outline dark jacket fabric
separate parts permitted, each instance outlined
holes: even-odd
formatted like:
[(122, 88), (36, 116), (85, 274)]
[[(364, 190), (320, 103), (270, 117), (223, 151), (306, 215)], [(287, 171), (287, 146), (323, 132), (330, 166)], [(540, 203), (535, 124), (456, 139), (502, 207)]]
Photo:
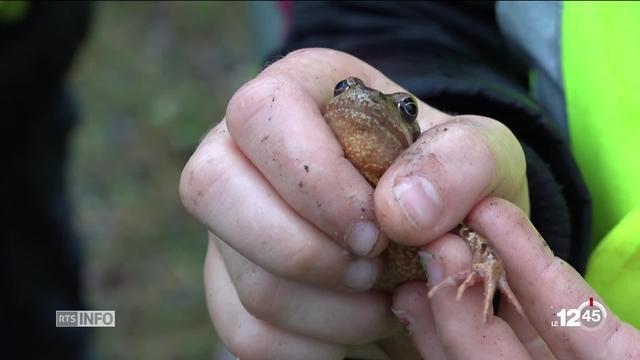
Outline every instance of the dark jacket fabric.
[(532, 221), (555, 253), (583, 273), (590, 247), (590, 202), (586, 188), (569, 148), (567, 140), (554, 121), (528, 93), (529, 65), (511, 52), (496, 22), (495, 2), (406, 2), (314, 1), (316, 2), (294, 2), (290, 29), (285, 45), (271, 59), (276, 58), (296, 49), (311, 47), (326, 47), (347, 52), (370, 64), (430, 105), (450, 114), (471, 114), (487, 116), (502, 122), (510, 128), (522, 144), (526, 157)]
[(1, 182), (2, 200), (0, 207), (0, 236), (1, 240), (0, 283), (3, 294), (2, 319), (8, 335), (2, 351), (3, 358), (31, 358), (82, 359), (88, 356), (88, 329), (76, 328), (55, 328), (56, 310), (85, 310), (81, 284), (81, 259), (78, 241), (71, 225), (70, 208), (65, 181), (68, 137), (77, 117), (73, 104), (65, 89), (65, 78), (75, 54), (87, 32), (90, 16), (90, 6), (86, 3), (28, 2), (29, 7), (23, 18), (11, 23), (0, 23), (0, 114), (2, 127), (3, 173)]

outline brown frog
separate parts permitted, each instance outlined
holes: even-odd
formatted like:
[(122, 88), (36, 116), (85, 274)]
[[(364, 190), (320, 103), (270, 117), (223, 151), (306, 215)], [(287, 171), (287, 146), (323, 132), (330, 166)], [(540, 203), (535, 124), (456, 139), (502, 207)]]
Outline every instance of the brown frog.
[[(420, 129), (417, 121), (418, 105), (414, 97), (407, 93), (384, 94), (377, 90), (367, 87), (361, 79), (350, 77), (339, 82), (334, 89), (334, 96), (324, 109), (324, 117), (342, 145), (346, 157), (374, 187), (379, 179), (396, 158), (420, 136)], [(491, 307), (496, 288), (500, 289), (515, 307), (519, 313), (523, 314), (520, 304), (508, 285), (502, 262), (497, 254), (484, 238), (462, 223), (454, 231), (467, 242), (473, 252), (473, 260), (468, 269), (446, 279), (431, 289), (429, 297), (443, 287), (459, 285), (457, 299), (461, 297), (466, 288), (473, 285), (480, 279), (484, 284), (484, 305), (483, 318), (485, 322), (493, 314)], [(422, 267), (417, 254), (418, 249), (392, 242), (383, 254), (385, 258), (385, 269), (381, 277), (374, 286), (375, 289), (391, 291), (399, 284), (411, 280), (426, 280), (425, 272)]]

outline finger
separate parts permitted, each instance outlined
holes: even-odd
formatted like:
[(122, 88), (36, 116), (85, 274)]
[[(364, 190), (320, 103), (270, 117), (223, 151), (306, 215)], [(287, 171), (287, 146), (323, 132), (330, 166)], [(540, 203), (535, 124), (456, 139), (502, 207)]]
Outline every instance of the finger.
[[(455, 300), (457, 288), (451, 287), (442, 289), (431, 298), (431, 308), (439, 337), (447, 353), (453, 358), (465, 359), (472, 358), (482, 358), (493, 359), (497, 357), (512, 359), (527, 359), (529, 355), (507, 323), (495, 315), (490, 322), (484, 323), (482, 319), (483, 296), (481, 286), (468, 288), (460, 300)], [(430, 285), (437, 284), (448, 276), (454, 275), (466, 268), (471, 261), (471, 253), (467, 245), (459, 236), (448, 234), (422, 248), (429, 253), (422, 253), (421, 258), (426, 259), (426, 266)]]
[(388, 239), (379, 229), (373, 209), (372, 188), (353, 165), (346, 160), (341, 146), (323, 117), (321, 109), (330, 99), (336, 83), (350, 75), (356, 75), (372, 86), (379, 86), (384, 90), (400, 90), (398, 86), (387, 79), (379, 72), (363, 62), (349, 55), (331, 50), (312, 49), (293, 53), (271, 66), (237, 92), (230, 101), (226, 116), (230, 132), (241, 151), (254, 165), (290, 206), (344, 247), (361, 256), (378, 255), (386, 246)]
[[(305, 93), (310, 94), (317, 104), (326, 104), (333, 95), (333, 89), (338, 82), (350, 76), (355, 76), (364, 81), (368, 86), (386, 93), (408, 92), (383, 74), (383, 73), (361, 60), (349, 54), (336, 50), (324, 48), (307, 48), (294, 51), (281, 60), (273, 64), (263, 71), (258, 77), (267, 76), (274, 74), (287, 74), (295, 78), (304, 89)], [(448, 120), (449, 116), (419, 100), (420, 111), (417, 119), (422, 129), (427, 129)]]
[(324, 234), (292, 210), (239, 151), (231, 139), (223, 122), (210, 132), (202, 142), (184, 169), (181, 179), (181, 196), (183, 204), (191, 213), (231, 246), (248, 259), (272, 273), (285, 278), (331, 286), (344, 286), (352, 289), (365, 290), (373, 284), (379, 271), (378, 259), (354, 258)]
[(230, 276), (235, 286), (239, 298), (245, 309), (252, 315), (281, 329), (331, 342), (350, 345), (368, 343), (388, 336), (398, 331), (400, 326), (389, 310), (391, 301), (389, 296), (379, 292), (351, 294), (336, 292), (286, 280), (272, 275), (253, 264), (219, 240), (217, 244), (222, 254)]
[[(377, 343), (383, 352), (392, 359), (415, 360), (421, 360), (425, 359), (416, 348), (410, 335), (404, 331), (394, 336), (383, 339)], [(432, 360), (429, 356), (428, 360)]]
[[(523, 308), (532, 324), (550, 347), (556, 357), (561, 359), (628, 358), (640, 357), (640, 333), (627, 324), (623, 323), (614, 315), (597, 294), (571, 266), (559, 258), (555, 257), (544, 240), (519, 208), (508, 202), (497, 198), (488, 198), (477, 205), (469, 215), (467, 220), (470, 226), (487, 237), (500, 255), (503, 261), (509, 277), (510, 285), (521, 301)], [(590, 331), (573, 327), (551, 327), (551, 321), (559, 319), (556, 315), (559, 310), (577, 308), (591, 297), (605, 306), (608, 315), (601, 327)]]
[(438, 337), (434, 319), (431, 308), (431, 304), (427, 296), (428, 290), (425, 282), (408, 282), (396, 289), (394, 295), (392, 309), (393, 313), (399, 318), (401, 323), (405, 325), (413, 340), (413, 342), (422, 356), (430, 360), (447, 359), (447, 355)]
[(372, 343), (370, 344), (349, 346), (347, 352), (346, 359), (356, 359), (379, 360), (390, 360), (386, 353), (381, 350), (377, 343)]
[(206, 298), (210, 316), (221, 339), (234, 355), (242, 359), (294, 359), (298, 358), (311, 359), (342, 359), (347, 351), (344, 347), (284, 331), (255, 318), (245, 311), (237, 296), (220, 255), (214, 243), (210, 241), (204, 269), (204, 279), (206, 291)]
[(490, 194), (512, 200), (527, 212), (529, 207), (524, 154), (517, 140), (507, 127), (492, 119), (478, 116), (458, 116), (428, 130), (393, 164), (381, 179), (375, 192), (376, 211), (386, 234), (407, 245), (417, 246), (437, 238), (457, 225), (478, 201)]
[(508, 323), (518, 338), (532, 358), (537, 360), (556, 359), (547, 345), (539, 334), (527, 319), (517, 312), (516, 308), (512, 306), (503, 298), (501, 302), (500, 302), (498, 314), (504, 321)]

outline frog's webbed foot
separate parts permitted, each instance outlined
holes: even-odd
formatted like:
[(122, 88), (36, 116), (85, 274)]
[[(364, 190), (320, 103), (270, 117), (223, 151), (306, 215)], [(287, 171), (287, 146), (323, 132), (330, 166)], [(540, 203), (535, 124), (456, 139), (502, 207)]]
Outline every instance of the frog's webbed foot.
[(459, 300), (466, 289), (481, 280), (484, 286), (483, 319), (485, 323), (493, 314), (492, 304), (494, 295), (497, 287), (503, 293), (521, 315), (524, 316), (522, 308), (516, 297), (510, 288), (508, 284), (502, 261), (497, 254), (485, 239), (466, 226), (463, 225), (458, 228), (458, 234), (468, 243), (472, 250), (473, 254), (472, 264), (466, 269), (453, 276), (449, 276), (430, 290), (427, 296), (430, 298), (440, 289), (461, 284), (458, 288), (456, 299)]

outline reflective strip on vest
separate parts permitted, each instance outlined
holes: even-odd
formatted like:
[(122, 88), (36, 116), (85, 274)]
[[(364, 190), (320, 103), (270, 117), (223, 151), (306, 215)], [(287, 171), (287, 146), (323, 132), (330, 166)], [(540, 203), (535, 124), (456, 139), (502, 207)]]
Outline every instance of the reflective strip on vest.
[(640, 313), (637, 302), (640, 297), (640, 13), (640, 2), (564, 2), (562, 29), (562, 62), (571, 147), (588, 186), (593, 202), (593, 234), (596, 239), (602, 239), (590, 257), (587, 269), (587, 280), (620, 318), (640, 329)]

